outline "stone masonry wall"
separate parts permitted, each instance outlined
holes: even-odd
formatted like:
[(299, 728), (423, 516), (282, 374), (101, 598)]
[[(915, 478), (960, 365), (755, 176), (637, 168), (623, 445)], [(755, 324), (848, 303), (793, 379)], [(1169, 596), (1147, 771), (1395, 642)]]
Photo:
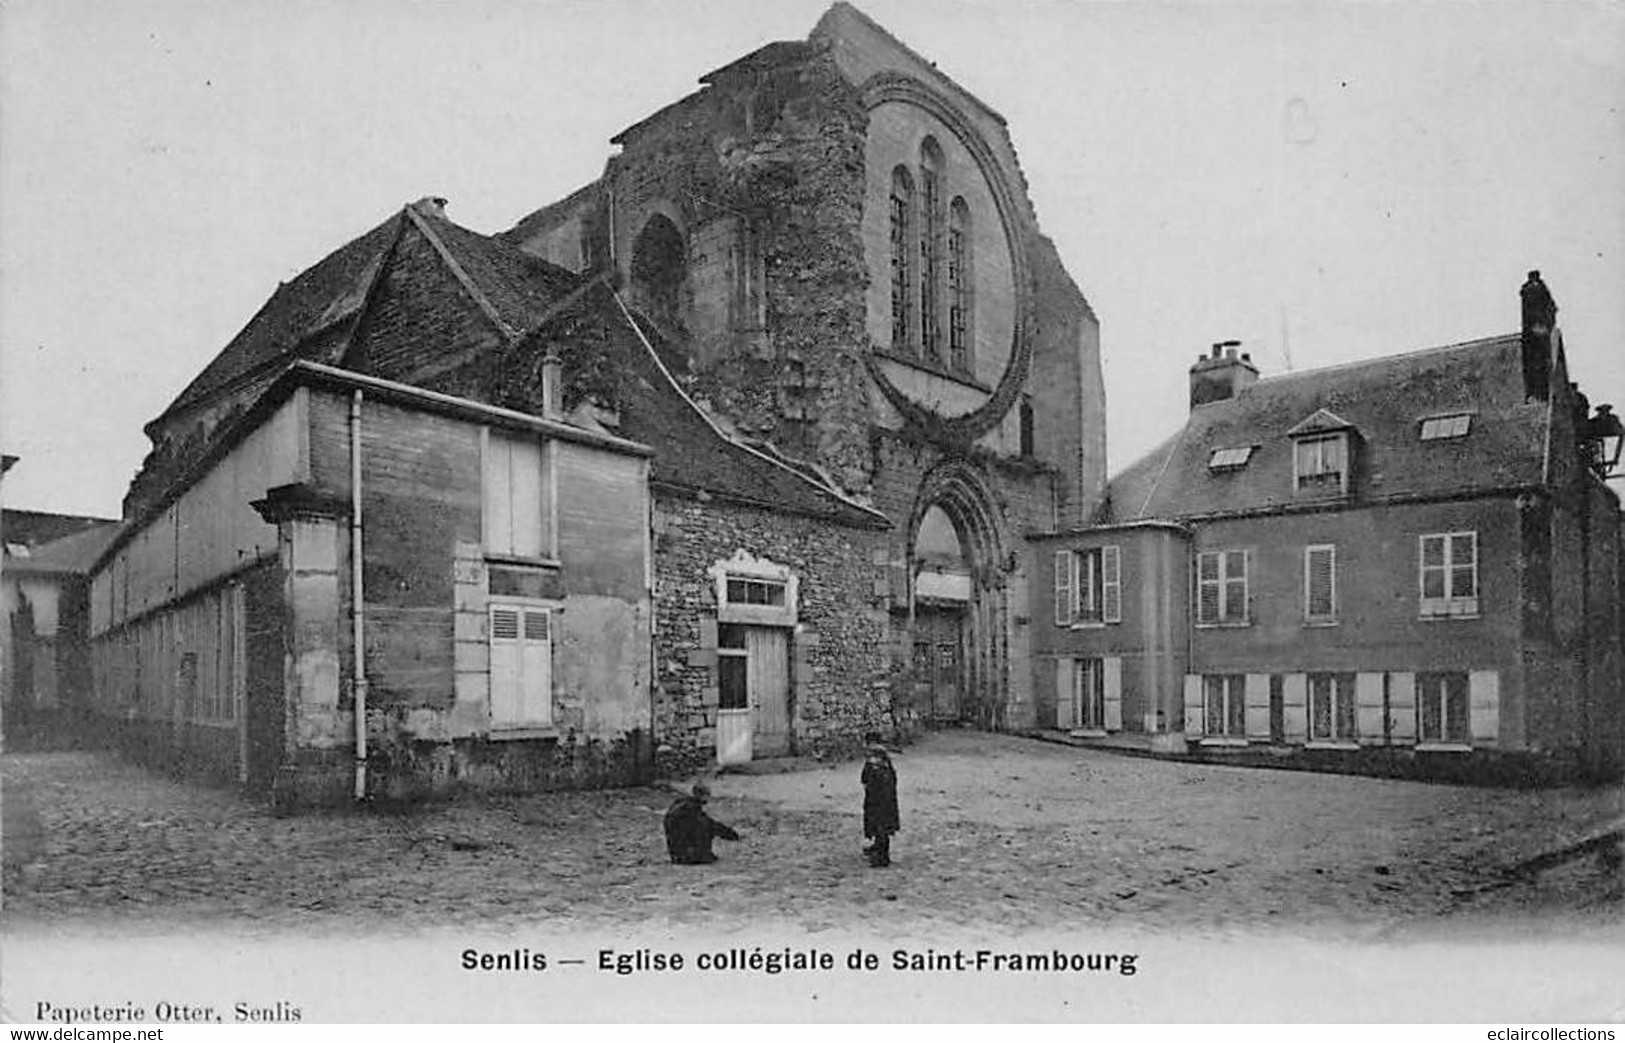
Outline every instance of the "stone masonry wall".
[(806, 755), (855, 745), (865, 731), (892, 729), (884, 565), (875, 565), (877, 551), (883, 552), (887, 535), (715, 501), (706, 502), (657, 489), (654, 514), (656, 579), (655, 716), (663, 769), (671, 771), (713, 762), (718, 696), (715, 663), (717, 601), (711, 567), (740, 550), (791, 568), (799, 581), (799, 617), (790, 639), (790, 711), (794, 752)]
[(725, 415), (748, 437), (766, 440), (827, 467), (849, 490), (865, 491), (871, 478), (863, 435), (868, 410), (864, 297), (869, 278), (859, 234), (864, 188), (863, 148), (868, 118), (859, 95), (817, 48), (799, 48), (782, 62), (730, 71), (713, 77), (708, 87), (624, 134), (624, 152), (611, 161), (605, 179), (613, 188), (619, 267), (628, 272), (634, 236), (656, 213), (676, 218), (689, 250), (683, 306), (694, 367), (686, 376), (690, 392)]

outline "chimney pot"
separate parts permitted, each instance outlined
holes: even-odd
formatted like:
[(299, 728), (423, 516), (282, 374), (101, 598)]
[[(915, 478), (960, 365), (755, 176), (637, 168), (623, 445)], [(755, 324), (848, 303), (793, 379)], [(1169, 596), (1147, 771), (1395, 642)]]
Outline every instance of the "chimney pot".
[(1258, 370), (1248, 354), (1239, 354), (1238, 349), (1242, 342), (1237, 339), (1212, 343), (1211, 354), (1198, 356), (1197, 363), (1190, 368), (1190, 403), (1193, 408), (1211, 402), (1232, 398), (1258, 379)]

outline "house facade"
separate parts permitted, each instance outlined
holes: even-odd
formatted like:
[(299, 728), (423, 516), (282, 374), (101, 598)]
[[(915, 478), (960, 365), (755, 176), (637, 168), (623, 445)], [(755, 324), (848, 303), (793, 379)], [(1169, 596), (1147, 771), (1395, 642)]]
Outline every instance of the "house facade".
[(1191, 416), (1176, 436), (1113, 479), (1099, 524), (1034, 539), (1051, 594), (1033, 605), (1043, 642), (1034, 672), (1054, 685), (1054, 725), (1086, 736), (1143, 731), (1162, 750), (1294, 750), (1352, 768), (1420, 759), (1441, 770), (1502, 755), (1532, 755), (1591, 771), (1617, 771), (1625, 751), (1625, 707), (1621, 691), (1620, 508), (1606, 482), (1619, 425), (1606, 405), (1594, 411), (1568, 375), (1551, 296), (1534, 273), (1524, 289), (1521, 333), (1266, 380), (1235, 345), (1218, 345), (1191, 368)]
[(89, 592), (97, 709), (132, 753), (151, 764), (245, 786), (287, 805), (448, 787), (590, 785), (646, 777), (653, 764), (648, 686), (647, 449), (622, 439), (301, 361), (290, 367), (102, 557)]
[(115, 535), (118, 523), (105, 519), (6, 509), (3, 559), (0, 563), (0, 610), (4, 616), (4, 655), (0, 657), (0, 717), (8, 750), (69, 739), (88, 701), (91, 690), (87, 656), (88, 622), (87, 572), (92, 561)]

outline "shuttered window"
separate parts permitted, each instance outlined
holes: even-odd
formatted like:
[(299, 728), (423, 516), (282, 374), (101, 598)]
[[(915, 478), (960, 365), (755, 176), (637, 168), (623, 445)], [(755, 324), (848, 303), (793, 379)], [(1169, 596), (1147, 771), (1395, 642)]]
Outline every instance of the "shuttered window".
[(1205, 625), (1229, 624), (1240, 625), (1248, 623), (1248, 566), (1250, 555), (1245, 549), (1199, 553), (1197, 564), (1197, 623)]
[(1079, 623), (1115, 623), (1121, 621), (1121, 552), (1117, 546), (1110, 546), (1079, 551), (1058, 552), (1055, 561), (1055, 608), (1057, 625), (1066, 625), (1075, 621)]
[(1326, 436), (1300, 439), (1296, 444), (1294, 457), (1297, 489), (1331, 490), (1346, 491), (1347, 465), (1346, 438), (1342, 433)]
[(1102, 584), (1102, 611), (1103, 621), (1108, 623), (1121, 622), (1121, 572), (1120, 551), (1117, 546), (1108, 546), (1100, 549)]
[(1075, 661), (1074, 677), (1075, 681), (1074, 697), (1075, 717), (1074, 727), (1094, 731), (1104, 731), (1106, 715), (1105, 706), (1106, 694), (1103, 661), (1097, 658), (1080, 658)]
[(1468, 674), (1460, 672), (1418, 673), (1415, 680), (1420, 741), (1426, 743), (1469, 744), (1469, 691)]
[(1054, 555), (1054, 611), (1056, 624), (1062, 626), (1070, 625), (1073, 621), (1077, 563), (1075, 554), (1071, 551), (1060, 551)]
[(1353, 673), (1314, 673), (1308, 675), (1309, 703), (1309, 740), (1314, 741), (1354, 741), (1356, 734), (1356, 679)]
[(1216, 737), (1245, 738), (1245, 675), (1207, 675), (1203, 678), (1204, 716), (1205, 734)]
[(491, 555), (534, 559), (552, 556), (544, 493), (544, 452), (540, 440), (491, 432), (484, 447), (483, 508), (486, 552)]
[(1305, 548), (1304, 556), (1305, 586), (1305, 618), (1307, 622), (1324, 623), (1335, 621), (1337, 613), (1335, 577), (1336, 548), (1332, 545), (1313, 545)]
[(552, 720), (551, 657), (552, 612), (548, 609), (522, 603), (493, 603), (490, 607), (491, 720), (493, 727), (533, 727), (550, 725)]

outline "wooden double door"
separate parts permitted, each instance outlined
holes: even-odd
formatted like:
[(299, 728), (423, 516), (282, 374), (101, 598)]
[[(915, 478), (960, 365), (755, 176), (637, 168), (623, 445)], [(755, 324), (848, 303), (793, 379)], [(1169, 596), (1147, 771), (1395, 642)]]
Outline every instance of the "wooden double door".
[(922, 608), (916, 613), (914, 633), (915, 703), (922, 715), (936, 722), (957, 722), (964, 716), (966, 678), (965, 663), (965, 610), (961, 608)]

